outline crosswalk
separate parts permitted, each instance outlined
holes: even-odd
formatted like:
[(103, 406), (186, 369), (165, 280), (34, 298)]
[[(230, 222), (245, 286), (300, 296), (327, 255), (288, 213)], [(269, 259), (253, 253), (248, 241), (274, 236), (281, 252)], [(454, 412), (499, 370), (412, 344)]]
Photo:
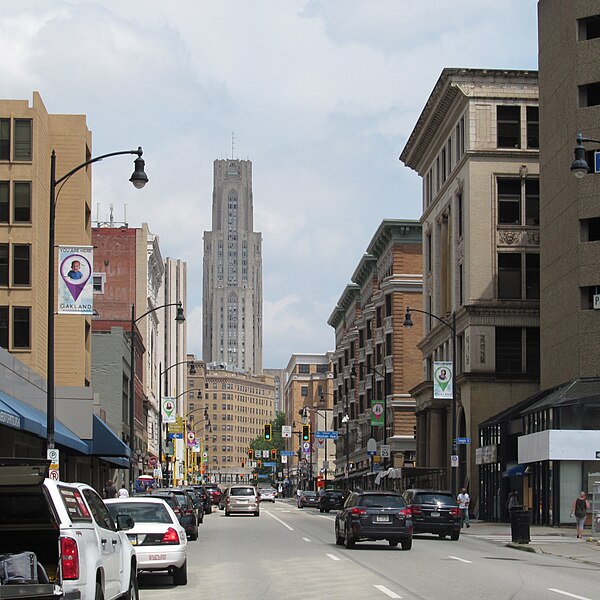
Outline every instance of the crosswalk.
[[(556, 535), (531, 535), (530, 544), (540, 545), (562, 543), (571, 543), (575, 544), (581, 541), (575, 537), (562, 536)], [(506, 544), (512, 542), (512, 538), (511, 534), (466, 534), (471, 537), (501, 544)]]

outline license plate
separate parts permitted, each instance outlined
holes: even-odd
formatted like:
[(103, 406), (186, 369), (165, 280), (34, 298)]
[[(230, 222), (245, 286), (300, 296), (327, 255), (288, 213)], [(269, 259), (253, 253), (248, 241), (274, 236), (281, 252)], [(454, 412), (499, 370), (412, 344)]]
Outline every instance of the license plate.
[(137, 545), (138, 541), (137, 539), (137, 535), (133, 534), (128, 534), (128, 536), (127, 536), (129, 540), (132, 545)]
[(377, 515), (376, 518), (376, 522), (389, 522), (389, 516), (385, 515)]
[(438, 517), (440, 516), (440, 512), (432, 512), (431, 515), (433, 517)]
[(149, 556), (149, 560), (166, 560), (166, 554), (150, 554)]

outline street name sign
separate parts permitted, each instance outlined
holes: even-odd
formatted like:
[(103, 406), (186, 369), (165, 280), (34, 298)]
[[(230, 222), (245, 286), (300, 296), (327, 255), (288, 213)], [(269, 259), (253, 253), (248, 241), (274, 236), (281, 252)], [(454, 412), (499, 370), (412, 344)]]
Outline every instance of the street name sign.
[(471, 444), (471, 438), (469, 437), (459, 437), (457, 438), (456, 439), (456, 443), (459, 444)]
[(339, 435), (340, 434), (336, 431), (315, 431), (314, 436), (318, 439), (338, 439)]

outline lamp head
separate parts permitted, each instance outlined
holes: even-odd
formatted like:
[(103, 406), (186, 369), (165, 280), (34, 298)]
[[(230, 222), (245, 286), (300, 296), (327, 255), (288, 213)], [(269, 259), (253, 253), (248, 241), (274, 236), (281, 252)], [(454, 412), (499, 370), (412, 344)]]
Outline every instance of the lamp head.
[(182, 304), (180, 301), (177, 306), (177, 310), (175, 320), (178, 323), (183, 323), (185, 320), (185, 318), (183, 309)]
[(413, 327), (413, 324), (410, 311), (410, 308), (407, 306), (405, 317), (403, 324), (404, 327), (409, 329)]
[(582, 178), (590, 172), (589, 166), (585, 158), (585, 148), (583, 145), (583, 139), (580, 133), (577, 137), (577, 144), (574, 150), (574, 154), (575, 158), (570, 168), (573, 173), (578, 179)]
[(144, 170), (145, 166), (145, 162), (142, 158), (142, 148), (138, 146), (138, 158), (134, 162), (134, 171), (130, 179), (130, 180), (136, 189), (140, 189), (144, 187), (148, 181), (148, 178)]

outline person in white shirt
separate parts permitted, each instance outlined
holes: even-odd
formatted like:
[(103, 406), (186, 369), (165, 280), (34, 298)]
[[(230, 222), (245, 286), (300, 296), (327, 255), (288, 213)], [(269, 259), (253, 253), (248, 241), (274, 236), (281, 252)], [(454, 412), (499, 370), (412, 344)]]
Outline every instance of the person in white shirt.
[(129, 493), (125, 486), (124, 482), (119, 490), (117, 497), (120, 498), (127, 498), (129, 497)]
[(457, 499), (458, 505), (461, 512), (461, 529), (466, 523), (466, 527), (470, 528), (469, 509), (470, 497), (466, 490), (466, 488), (462, 488), (460, 493), (458, 494)]

